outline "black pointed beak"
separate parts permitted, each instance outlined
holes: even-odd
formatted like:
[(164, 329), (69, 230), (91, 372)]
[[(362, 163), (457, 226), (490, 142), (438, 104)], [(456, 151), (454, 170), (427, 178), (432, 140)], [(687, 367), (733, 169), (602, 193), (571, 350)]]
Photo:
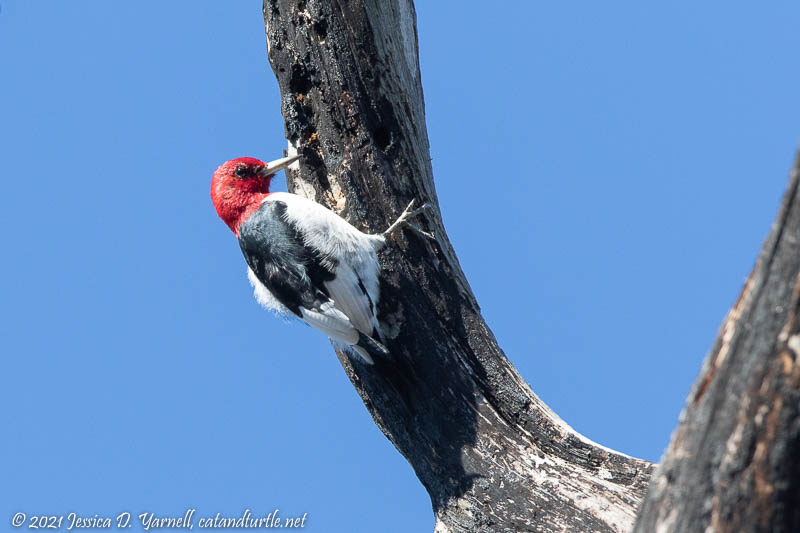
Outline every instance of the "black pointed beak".
[(286, 157), (272, 161), (266, 164), (259, 172), (262, 176), (270, 176), (275, 174), (279, 171), (289, 166), (302, 157), (298, 154), (292, 156)]

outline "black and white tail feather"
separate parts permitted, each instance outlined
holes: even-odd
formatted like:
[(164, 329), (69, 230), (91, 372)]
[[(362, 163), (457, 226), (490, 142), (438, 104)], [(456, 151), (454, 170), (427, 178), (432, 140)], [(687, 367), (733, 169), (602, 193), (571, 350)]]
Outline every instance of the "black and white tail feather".
[(365, 363), (374, 364), (374, 357), (389, 355), (377, 316), (377, 307), (379, 300), (379, 265), (376, 253), (386, 243), (386, 237), (403, 224), (409, 225), (413, 230), (432, 237), (407, 221), (428, 206), (412, 211), (413, 200), (396, 222), (380, 235), (365, 234), (328, 209), (308, 199), (288, 193), (279, 192), (268, 195), (259, 208), (239, 229), (239, 243), (249, 267), (248, 276), (253, 286), (256, 299), (266, 308), (296, 316), (359, 356)]

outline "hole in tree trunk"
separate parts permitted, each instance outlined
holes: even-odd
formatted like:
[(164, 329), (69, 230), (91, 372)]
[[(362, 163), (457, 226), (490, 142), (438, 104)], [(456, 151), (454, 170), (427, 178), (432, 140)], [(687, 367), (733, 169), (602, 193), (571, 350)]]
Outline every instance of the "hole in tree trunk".
[(326, 20), (322, 19), (322, 20), (317, 21), (313, 24), (313, 28), (317, 36), (320, 40), (324, 40), (327, 36), (328, 29)]
[(373, 132), (373, 136), (374, 140), (377, 145), (381, 150), (385, 150), (391, 142), (391, 135), (388, 129), (384, 127), (377, 127)]

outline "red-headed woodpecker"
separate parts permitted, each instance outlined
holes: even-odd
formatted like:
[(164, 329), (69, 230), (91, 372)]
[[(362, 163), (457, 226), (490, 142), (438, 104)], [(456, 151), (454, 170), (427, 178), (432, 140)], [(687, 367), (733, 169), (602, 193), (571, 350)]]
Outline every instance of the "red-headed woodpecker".
[(257, 159), (245, 157), (227, 161), (214, 172), (211, 187), (211, 198), (219, 216), (235, 234), (248, 266), (248, 278), (253, 286), (256, 299), (266, 308), (298, 317), (333, 340), (351, 348), (367, 363), (373, 363), (372, 355), (388, 354), (377, 318), (380, 267), (375, 253), (385, 244), (385, 237), (404, 223), (421, 232), (406, 220), (426, 207), (412, 211), (413, 201), (387, 231), (378, 235), (365, 234), (325, 207), (301, 196), (282, 192), (269, 193), (269, 185), (275, 173), (296, 161), (300, 156), (292, 156), (265, 163)]

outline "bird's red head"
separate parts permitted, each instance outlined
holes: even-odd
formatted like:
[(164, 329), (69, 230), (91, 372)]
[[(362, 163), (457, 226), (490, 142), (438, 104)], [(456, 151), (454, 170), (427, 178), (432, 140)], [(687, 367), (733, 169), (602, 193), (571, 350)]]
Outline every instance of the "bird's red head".
[(228, 161), (217, 168), (213, 175), (211, 186), (211, 195), (212, 201), (220, 218), (238, 235), (239, 228), (258, 208), (263, 200), (269, 193), (269, 185), (275, 173), (295, 161), (299, 157), (293, 156), (266, 163), (257, 159), (248, 157), (242, 157)]

